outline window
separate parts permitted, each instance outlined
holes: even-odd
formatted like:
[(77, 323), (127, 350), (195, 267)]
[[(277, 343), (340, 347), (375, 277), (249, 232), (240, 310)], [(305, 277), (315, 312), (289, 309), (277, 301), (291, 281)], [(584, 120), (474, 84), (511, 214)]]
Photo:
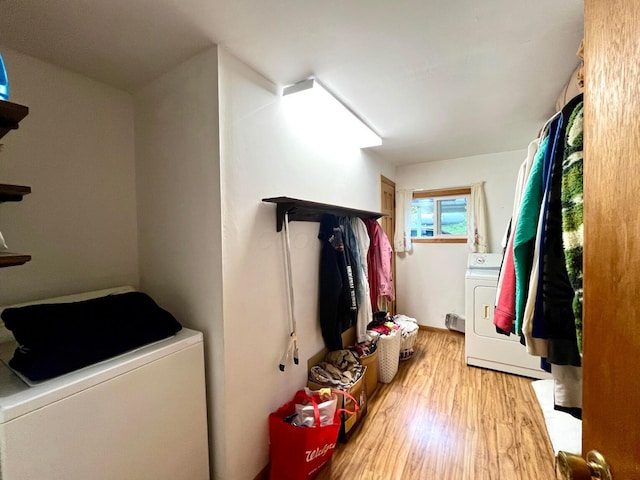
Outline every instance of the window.
[(418, 191), (413, 193), (411, 216), (411, 233), (412, 241), (419, 242), (467, 243), (467, 209), (470, 193), (470, 188), (457, 188), (444, 190)]

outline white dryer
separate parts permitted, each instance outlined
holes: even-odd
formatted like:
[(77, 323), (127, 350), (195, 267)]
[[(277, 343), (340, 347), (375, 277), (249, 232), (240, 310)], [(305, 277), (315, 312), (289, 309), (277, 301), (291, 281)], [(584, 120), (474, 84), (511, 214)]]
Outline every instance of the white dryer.
[(502, 259), (502, 255), (492, 253), (480, 254), (473, 253), (469, 255), (466, 274), (465, 304), (466, 316), (465, 345), (465, 357), (467, 365), (481, 367), (534, 378), (552, 378), (549, 374), (540, 368), (540, 358), (528, 354), (525, 347), (520, 343), (520, 337), (516, 335), (507, 336), (497, 333), (493, 321), (499, 272)]

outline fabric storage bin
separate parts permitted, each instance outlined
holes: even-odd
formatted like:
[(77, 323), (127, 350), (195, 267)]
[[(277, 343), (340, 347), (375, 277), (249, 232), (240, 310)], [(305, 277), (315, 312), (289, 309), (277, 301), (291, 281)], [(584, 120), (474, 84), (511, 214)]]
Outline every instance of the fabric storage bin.
[(393, 379), (398, 370), (400, 351), (402, 336), (400, 330), (396, 330), (388, 335), (380, 335), (377, 343), (378, 361), (378, 380), (382, 383), (390, 383)]

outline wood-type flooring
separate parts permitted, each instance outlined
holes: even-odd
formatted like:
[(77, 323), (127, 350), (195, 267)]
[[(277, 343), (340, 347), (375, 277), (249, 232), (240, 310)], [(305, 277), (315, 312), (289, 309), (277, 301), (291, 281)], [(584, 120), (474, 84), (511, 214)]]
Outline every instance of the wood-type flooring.
[(531, 385), (532, 379), (466, 366), (464, 360), (464, 335), (454, 333), (420, 330), (416, 341), (414, 357), (400, 364), (398, 373), (390, 384), (380, 384), (368, 407), (368, 413), (347, 444), (338, 444), (331, 461), (318, 476), (318, 480), (490, 480), (555, 480), (553, 450), (548, 437), (542, 413)]

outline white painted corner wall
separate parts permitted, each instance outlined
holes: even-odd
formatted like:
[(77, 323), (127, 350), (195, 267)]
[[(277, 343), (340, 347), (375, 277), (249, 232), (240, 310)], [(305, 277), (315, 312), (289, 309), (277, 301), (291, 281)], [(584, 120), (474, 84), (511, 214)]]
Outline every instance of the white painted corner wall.
[(319, 223), (291, 222), (291, 233), (295, 304), (300, 351), (300, 366), (288, 365), (285, 372), (279, 372), (278, 365), (289, 335), (282, 243), (282, 234), (276, 232), (275, 205), (261, 202), (265, 197), (286, 196), (368, 210), (380, 210), (380, 174), (394, 178), (394, 168), (370, 153), (357, 149), (329, 149), (327, 145), (310, 146), (288, 122), (278, 88), (220, 48), (219, 53), (223, 228), (224, 314), (225, 323), (226, 474), (223, 478), (231, 480), (251, 480), (268, 462), (268, 414), (290, 399), (296, 391), (307, 384), (307, 359), (324, 347), (317, 319), (317, 307), (320, 243), (317, 237)]
[[(416, 318), (419, 324), (445, 329), (445, 317), (447, 313), (465, 314), (464, 289), (464, 278), (469, 250), (467, 244), (413, 243), (413, 252), (397, 256), (396, 272), (398, 288), (397, 297), (398, 312)], [(500, 244), (511, 216), (517, 172), (526, 155), (526, 144), (522, 150), (474, 156), (398, 167), (396, 171), (397, 189), (420, 189), (424, 190), (463, 186), (468, 186), (479, 181), (485, 181), (484, 187), (486, 196), (490, 251), (498, 253), (502, 250)]]
[(204, 335), (211, 461), (215, 478), (225, 478), (225, 449), (224, 426), (228, 416), (225, 407), (224, 346), (224, 330), (222, 308), (222, 268), (219, 135), (218, 112), (218, 66), (217, 47), (213, 46), (175, 67), (135, 93), (136, 185), (138, 196), (138, 221), (141, 288), (176, 316), (184, 326), (202, 331)]
[(129, 94), (104, 84), (6, 48), (1, 47), (10, 83), (10, 101), (28, 106), (30, 111), (17, 130), (10, 132), (0, 140), (5, 145), (0, 155), (0, 182), (31, 186), (33, 192), (17, 203), (0, 204), (0, 228), (11, 250), (31, 254), (33, 259), (23, 266), (0, 269), (0, 305), (124, 285), (138, 285), (138, 260), (133, 121), (133, 103)]

